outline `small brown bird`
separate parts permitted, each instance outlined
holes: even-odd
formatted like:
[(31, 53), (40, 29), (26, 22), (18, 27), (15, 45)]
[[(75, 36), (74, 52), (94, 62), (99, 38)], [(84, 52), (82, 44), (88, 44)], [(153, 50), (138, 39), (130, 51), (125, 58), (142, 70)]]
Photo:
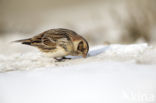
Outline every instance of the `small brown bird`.
[(57, 29), (51, 29), (41, 33), (36, 36), (35, 36), (31, 38), (20, 40), (14, 41), (17, 42), (22, 42), (20, 43), (36, 47), (40, 49), (43, 52), (54, 58), (59, 61), (63, 60), (64, 59), (68, 59), (64, 57), (69, 55), (76, 56), (81, 56), (85, 58), (86, 57), (89, 50), (89, 46), (87, 41), (81, 36), (77, 34), (77, 33), (73, 31), (68, 29), (59, 28)]

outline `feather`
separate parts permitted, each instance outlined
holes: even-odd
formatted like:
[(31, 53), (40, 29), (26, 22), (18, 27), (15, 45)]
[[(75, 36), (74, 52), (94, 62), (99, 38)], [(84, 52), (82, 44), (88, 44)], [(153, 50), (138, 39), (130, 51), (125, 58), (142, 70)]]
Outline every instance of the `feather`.
[(30, 37), (29, 39), (25, 39), (13, 41), (14, 42), (19, 42), (23, 44), (30, 45), (32, 44), (32, 41)]

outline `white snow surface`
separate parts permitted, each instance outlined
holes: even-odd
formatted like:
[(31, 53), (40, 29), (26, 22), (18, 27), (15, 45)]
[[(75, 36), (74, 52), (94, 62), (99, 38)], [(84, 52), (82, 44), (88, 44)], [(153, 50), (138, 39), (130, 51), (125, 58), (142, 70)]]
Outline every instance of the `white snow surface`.
[(91, 49), (87, 58), (76, 57), (72, 57), (73, 59), (62, 62), (55, 62), (55, 60), (49, 57), (44, 56), (44, 55), (37, 51), (22, 53), (16, 53), (9, 55), (0, 54), (0, 103), (156, 103), (156, 47), (143, 43), (145, 44), (140, 44), (122, 45), (118, 44), (106, 45), (97, 46)]

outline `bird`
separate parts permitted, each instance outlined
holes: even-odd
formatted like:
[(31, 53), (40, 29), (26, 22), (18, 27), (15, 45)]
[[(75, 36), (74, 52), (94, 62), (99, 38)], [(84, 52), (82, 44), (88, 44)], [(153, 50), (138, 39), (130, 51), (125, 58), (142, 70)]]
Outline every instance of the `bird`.
[(86, 58), (89, 50), (89, 45), (86, 39), (81, 36), (74, 31), (69, 29), (59, 28), (54, 28), (56, 29), (51, 29), (43, 32), (31, 38), (19, 40), (13, 41), (15, 42), (19, 42), (19, 43), (31, 46), (36, 47), (42, 52), (46, 54), (51, 57), (52, 57), (58, 61), (61, 61), (66, 59), (70, 59), (72, 58), (67, 58), (65, 57), (69, 55), (74, 56), (83, 56), (81, 57)]

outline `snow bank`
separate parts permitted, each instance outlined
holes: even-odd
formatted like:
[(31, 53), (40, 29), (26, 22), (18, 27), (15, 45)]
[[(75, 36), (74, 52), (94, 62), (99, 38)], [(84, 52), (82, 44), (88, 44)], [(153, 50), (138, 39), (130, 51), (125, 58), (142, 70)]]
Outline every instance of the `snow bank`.
[(0, 74), (0, 103), (106, 103), (146, 103), (155, 103), (156, 101), (155, 94), (156, 96), (155, 86), (156, 88), (156, 70), (154, 65), (140, 65), (128, 63), (106, 62), (92, 62), (79, 65), (70, 66), (55, 68), (43, 68), (39, 70), (27, 71), (18, 71), (3, 73)]
[(43, 54), (37, 51), (24, 53), (15, 53), (11, 55), (7, 56), (8, 55), (0, 55), (0, 72), (12, 71), (17, 70), (25, 70), (42, 68), (51, 67), (51, 68), (61, 66), (76, 65), (91, 62), (96, 61), (100, 62), (101, 61), (106, 61), (129, 62), (147, 64), (155, 64), (156, 62), (156, 55), (154, 55), (156, 52), (156, 48), (153, 47), (146, 44), (141, 44), (125, 45), (113, 44), (115, 45), (99, 46), (95, 47), (90, 50), (88, 58), (84, 59), (80, 57), (71, 57), (73, 58), (72, 60), (68, 60), (64, 62), (54, 62), (56, 61), (52, 58), (44, 56)]
[[(67, 60), (64, 62), (55, 62), (55, 60), (51, 58), (47, 57), (36, 51), (32, 52), (12, 54), (8, 56), (0, 54), (0, 103), (156, 103), (156, 89), (155, 91), (156, 84), (156, 64), (155, 55), (156, 51), (155, 47), (146, 44), (142, 44), (124, 45), (115, 44), (113, 45), (99, 46), (95, 47), (90, 50), (88, 58), (84, 59), (80, 57), (72, 57), (72, 60)], [(13, 72), (6, 72), (11, 71)]]

